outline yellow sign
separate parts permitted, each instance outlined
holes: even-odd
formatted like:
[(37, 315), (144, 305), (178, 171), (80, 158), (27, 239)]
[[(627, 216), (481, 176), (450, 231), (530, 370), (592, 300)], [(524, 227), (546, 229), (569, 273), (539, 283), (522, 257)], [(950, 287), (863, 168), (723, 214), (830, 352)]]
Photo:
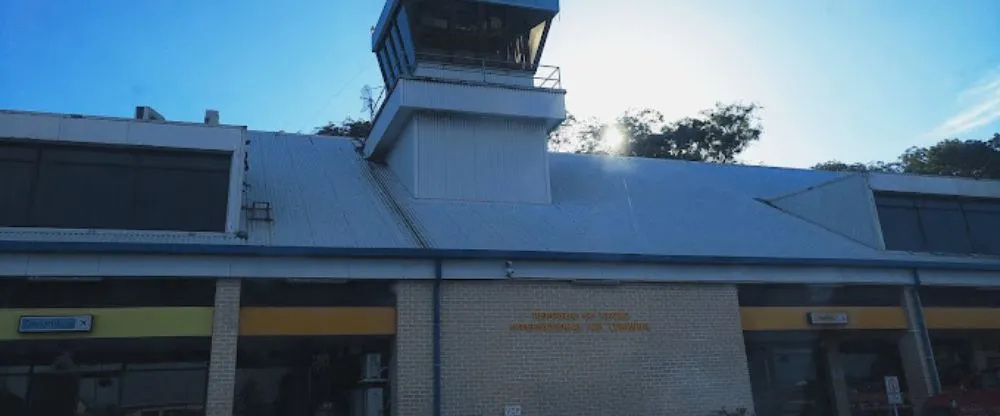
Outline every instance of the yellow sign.
[(510, 324), (510, 329), (514, 331), (535, 332), (647, 332), (651, 329), (648, 322), (633, 321), (628, 312), (617, 311), (613, 312), (590, 311), (586, 312), (569, 312), (540, 311), (531, 313), (531, 322), (517, 322)]

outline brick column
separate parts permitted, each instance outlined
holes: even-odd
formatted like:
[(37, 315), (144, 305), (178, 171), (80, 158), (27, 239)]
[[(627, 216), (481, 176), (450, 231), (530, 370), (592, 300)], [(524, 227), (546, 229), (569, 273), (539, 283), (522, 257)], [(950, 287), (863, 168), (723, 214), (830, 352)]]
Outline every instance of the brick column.
[(933, 394), (937, 383), (937, 372), (933, 362), (933, 358), (927, 355), (929, 339), (926, 334), (926, 329), (920, 322), (921, 307), (916, 289), (909, 286), (903, 289), (902, 302), (907, 321), (908, 328), (899, 343), (900, 356), (903, 366), (911, 400), (915, 407), (915, 415), (919, 416), (924, 401)]
[(219, 279), (216, 284), (216, 288), (213, 319), (213, 327), (206, 404), (206, 416), (231, 416), (233, 412), (236, 371), (237, 346), (239, 327), (240, 298), (241, 284), (239, 279)]
[(425, 416), (433, 414), (433, 363), (432, 336), (433, 322), (432, 318), (433, 306), (432, 283), (427, 281), (398, 281), (395, 286), (397, 317), (397, 329), (392, 356), (389, 367), (390, 375), (390, 414), (394, 416)]

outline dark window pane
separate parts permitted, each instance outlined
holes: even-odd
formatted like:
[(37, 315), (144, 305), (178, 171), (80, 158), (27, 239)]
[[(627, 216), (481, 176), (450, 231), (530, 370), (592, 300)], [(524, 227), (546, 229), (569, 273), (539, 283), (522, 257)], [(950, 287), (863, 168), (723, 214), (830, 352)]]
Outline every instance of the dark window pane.
[(136, 157), (132, 154), (124, 149), (96, 148), (72, 146), (54, 146), (45, 148), (42, 152), (42, 157), (43, 163), (75, 164), (96, 165), (115, 165), (125, 167), (129, 167), (134, 165), (136, 161)]
[(63, 228), (129, 229), (133, 203), (131, 191), (134, 179), (132, 169), (122, 166), (108, 166), (46, 163), (43, 167), (39, 180), (36, 200), (32, 214), (33, 226)]
[[(15, 161), (0, 161), (0, 226), (23, 226), (27, 224), (31, 195), (32, 184), (35, 178), (36, 168), (35, 163)], [(0, 148), (0, 152), (5, 150)]]
[(1000, 292), (989, 290), (983, 290), (972, 288), (960, 287), (922, 286), (919, 291), (921, 302), (924, 307), (990, 307), (995, 308), (1000, 307)]
[(899, 306), (901, 301), (901, 293), (899, 287), (885, 286), (833, 286), (778, 284), (749, 284), (739, 286), (738, 294), (740, 306), (890, 306)]
[(139, 162), (139, 166), (146, 168), (163, 168), (193, 170), (205, 170), (219, 172), (229, 172), (230, 168), (230, 158), (228, 154), (201, 152), (180, 153), (178, 152), (159, 152), (157, 153), (144, 153), (140, 155)]
[(62, 282), (30, 281), (22, 279), (2, 279), (0, 283), (0, 308), (88, 307), (186, 306), (210, 306), (214, 304), (214, 282), (209, 279), (111, 279), (93, 282)]
[(926, 250), (932, 252), (955, 253), (971, 253), (970, 239), (966, 230), (965, 218), (960, 210), (929, 209), (920, 209), (920, 218), (924, 233)]
[(131, 365), (125, 373), (122, 392), (121, 407), (129, 409), (184, 409), (185, 407), (200, 408), (204, 400), (208, 369), (143, 371), (131, 371)]
[(37, 161), (38, 152), (37, 148), (22, 142), (12, 142), (8, 143), (0, 142), (0, 161), (8, 161), (33, 162)]
[(241, 305), (246, 306), (393, 306), (396, 302), (389, 284), (382, 282), (360, 282), (356, 281), (341, 283), (293, 283), (279, 280), (263, 279), (244, 281), (241, 293)]
[(393, 23), (390, 34), (393, 42), (394, 49), (398, 57), (398, 61), (402, 67), (402, 71), (405, 75), (410, 72), (408, 69), (412, 63), (409, 60), (409, 56), (407, 53), (406, 48), (399, 33), (399, 28)]
[(228, 204), (229, 171), (221, 172), (163, 169), (140, 169), (139, 175), (135, 228), (142, 229), (200, 231), (224, 231)]
[(970, 200), (968, 201), (963, 201), (962, 204), (963, 209), (967, 211), (986, 212), (1000, 213), (1000, 202), (984, 200)]
[(0, 226), (87, 229), (134, 229), (193, 231), (224, 231), (228, 208), (229, 178), (232, 156), (225, 152), (185, 151), (115, 146), (103, 146), (31, 141), (0, 142)]
[(932, 198), (925, 198), (917, 201), (918, 207), (932, 209), (955, 210), (960, 210), (961, 207), (959, 201), (954, 199)]
[(886, 246), (888, 250), (920, 251), (924, 250), (923, 238), (920, 228), (920, 221), (916, 209), (900, 207), (889, 205), (880, 205), (877, 209)]
[(876, 204), (880, 206), (911, 207), (915, 207), (915, 199), (909, 196), (897, 194), (878, 194), (875, 196)]
[(966, 217), (968, 224), (973, 251), (977, 253), (1000, 255), (1000, 212), (966, 211)]

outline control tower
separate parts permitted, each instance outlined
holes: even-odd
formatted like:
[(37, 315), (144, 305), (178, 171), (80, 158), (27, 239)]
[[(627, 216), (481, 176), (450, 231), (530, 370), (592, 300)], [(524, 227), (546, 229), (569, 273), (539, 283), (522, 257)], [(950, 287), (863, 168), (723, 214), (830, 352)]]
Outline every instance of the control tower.
[(363, 154), (369, 160), (386, 163), (416, 198), (452, 199), (477, 201), (550, 203), (548, 173), (547, 134), (565, 119), (565, 108), (559, 68), (539, 65), (550, 26), (559, 9), (558, 0), (388, 0), (372, 35), (372, 48), (377, 57), (387, 92), (373, 121), (373, 128), (364, 145)]

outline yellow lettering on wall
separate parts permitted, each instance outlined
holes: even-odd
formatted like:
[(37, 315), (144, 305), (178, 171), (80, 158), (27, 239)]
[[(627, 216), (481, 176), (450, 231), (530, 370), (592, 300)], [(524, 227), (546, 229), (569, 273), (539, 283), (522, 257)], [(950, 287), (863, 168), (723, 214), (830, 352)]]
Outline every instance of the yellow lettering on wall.
[(509, 325), (510, 330), (524, 332), (580, 332), (584, 329), (588, 332), (650, 332), (650, 324), (646, 322), (632, 321), (629, 313), (622, 311), (595, 311), (577, 312), (555, 311), (537, 311), (530, 314), (533, 322), (516, 322)]

